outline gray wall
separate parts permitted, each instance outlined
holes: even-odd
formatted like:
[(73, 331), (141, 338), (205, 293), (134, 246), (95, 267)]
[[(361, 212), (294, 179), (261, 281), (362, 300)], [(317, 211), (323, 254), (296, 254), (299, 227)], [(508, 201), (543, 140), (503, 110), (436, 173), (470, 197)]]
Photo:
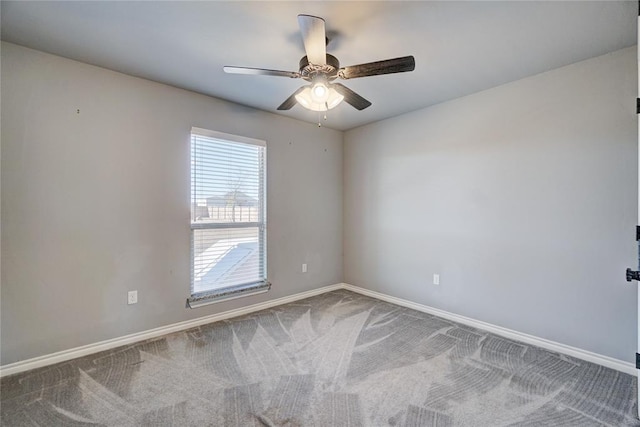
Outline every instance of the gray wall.
[[(624, 268), (636, 265), (634, 234), (637, 216), (637, 132), (635, 106), (637, 83), (636, 47), (633, 47), (347, 132), (344, 147), (344, 260), (345, 282), (630, 362), (636, 350), (636, 286), (624, 281)], [(433, 273), (442, 274), (440, 287), (432, 284)]]
[[(342, 133), (129, 76), (9, 44), (2, 43), (1, 188), (2, 194), (1, 365), (243, 306), (340, 282), (342, 278)], [(272, 292), (191, 310), (184, 307), (189, 293), (189, 133), (192, 126), (266, 140), (268, 148), (268, 268)], [(140, 303), (126, 306), (126, 293), (137, 288)], [(301, 263), (308, 263), (309, 273), (301, 274)]]

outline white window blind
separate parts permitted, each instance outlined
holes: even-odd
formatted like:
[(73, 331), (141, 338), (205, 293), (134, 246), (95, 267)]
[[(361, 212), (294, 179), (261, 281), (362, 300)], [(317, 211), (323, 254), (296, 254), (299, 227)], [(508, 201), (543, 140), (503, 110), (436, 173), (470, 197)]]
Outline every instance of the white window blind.
[(266, 282), (266, 216), (265, 185), (266, 143), (262, 141), (192, 127), (191, 138), (191, 245), (192, 266), (191, 277), (191, 297), (188, 302), (191, 307), (268, 290), (270, 285)]

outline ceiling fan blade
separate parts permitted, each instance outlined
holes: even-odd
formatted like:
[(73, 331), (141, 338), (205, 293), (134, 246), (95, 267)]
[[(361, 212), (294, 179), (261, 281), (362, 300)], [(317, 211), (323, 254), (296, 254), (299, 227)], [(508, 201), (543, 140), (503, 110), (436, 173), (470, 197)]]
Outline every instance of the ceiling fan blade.
[(351, 105), (358, 110), (362, 110), (372, 105), (371, 102), (362, 97), (350, 89), (343, 85), (339, 83), (333, 83), (331, 86), (340, 94), (344, 97), (344, 101)]
[(303, 90), (304, 90), (305, 85), (297, 90), (280, 105), (277, 109), (278, 110), (288, 110), (292, 108), (297, 102), (295, 97)]
[(277, 76), (284, 77), (297, 78), (301, 77), (299, 72), (284, 71), (255, 68), (244, 67), (228, 66), (224, 66), (223, 69), (225, 73), (236, 74), (254, 75)]
[(309, 63), (316, 65), (326, 65), (326, 42), (325, 23), (324, 19), (315, 16), (300, 14), (302, 15), (298, 15), (298, 21), (305, 49)]
[(345, 67), (340, 69), (338, 75), (343, 79), (347, 79), (370, 76), (406, 72), (413, 71), (415, 68), (415, 60), (413, 56), (407, 56), (403, 57), (391, 59)]

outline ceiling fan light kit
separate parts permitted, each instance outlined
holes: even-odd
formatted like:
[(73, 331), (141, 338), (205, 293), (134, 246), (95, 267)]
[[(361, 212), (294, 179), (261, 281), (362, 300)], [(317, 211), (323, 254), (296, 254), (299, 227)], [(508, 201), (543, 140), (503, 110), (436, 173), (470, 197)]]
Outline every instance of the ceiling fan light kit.
[(297, 17), (306, 53), (299, 63), (299, 71), (295, 72), (244, 67), (226, 66), (222, 69), (227, 73), (236, 74), (263, 75), (296, 78), (301, 78), (311, 83), (300, 88), (288, 98), (279, 106), (277, 110), (290, 110), (296, 103), (309, 110), (319, 112), (326, 111), (334, 108), (344, 101), (360, 111), (373, 105), (367, 100), (340, 83), (333, 83), (337, 79), (347, 79), (413, 71), (415, 67), (415, 61), (413, 56), (408, 56), (340, 68), (339, 60), (332, 55), (326, 53), (326, 36), (324, 19), (314, 16), (301, 14)]
[(304, 86), (301, 91), (296, 92), (295, 97), (298, 104), (310, 110), (320, 112), (329, 110), (337, 106), (344, 100), (344, 96), (339, 93), (328, 82), (322, 75), (314, 79), (311, 85)]

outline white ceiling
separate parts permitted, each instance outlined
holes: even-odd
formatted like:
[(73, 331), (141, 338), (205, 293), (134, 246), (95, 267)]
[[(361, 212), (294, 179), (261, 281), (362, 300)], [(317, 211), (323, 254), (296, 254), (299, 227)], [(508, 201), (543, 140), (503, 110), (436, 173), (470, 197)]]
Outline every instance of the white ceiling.
[(302, 13), (324, 17), (330, 41), (327, 50), (345, 66), (408, 55), (415, 55), (415, 72), (349, 80), (342, 82), (374, 104), (361, 112), (344, 103), (329, 112), (325, 126), (344, 130), (476, 92), (555, 68), (636, 44), (636, 20), (638, 5), (636, 1), (505, 2), (355, 2), (351, 1), (223, 2), (54, 2), (3, 1), (1, 5), (1, 34), (3, 40), (110, 69), (179, 87), (313, 123), (319, 115), (296, 105), (291, 111), (279, 112), (275, 109), (305, 81), (290, 78), (224, 74), (222, 66), (232, 65), (296, 71), (304, 51), (295, 16)]

